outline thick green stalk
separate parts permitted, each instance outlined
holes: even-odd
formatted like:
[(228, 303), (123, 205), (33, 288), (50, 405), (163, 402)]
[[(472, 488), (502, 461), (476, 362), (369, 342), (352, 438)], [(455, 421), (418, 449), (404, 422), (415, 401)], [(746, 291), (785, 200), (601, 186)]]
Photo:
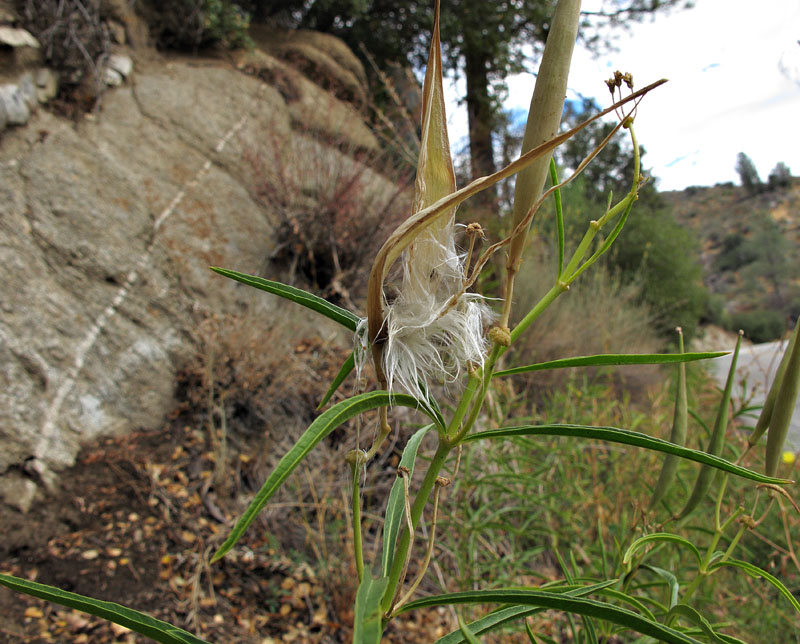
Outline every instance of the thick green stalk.
[[(573, 50), (577, 36), (580, 14), (580, 0), (559, 0), (544, 50), (530, 106), (522, 147), (523, 154), (555, 136), (559, 129)], [(540, 197), (549, 172), (551, 154), (538, 159), (518, 174), (515, 185), (512, 231), (522, 223), (531, 208)], [(531, 221), (511, 239), (506, 266), (506, 288), (504, 309), (500, 324), (504, 327), (509, 326), (510, 310), (514, 281), (522, 260), (522, 254)]]
[[(552, 138), (557, 132), (560, 125), (573, 49), (577, 37), (581, 0), (560, 0), (556, 8), (551, 29), (548, 36), (530, 106), (528, 119), (522, 145), (523, 153)], [(528, 211), (540, 196), (549, 171), (550, 155), (545, 155), (518, 174), (515, 187), (512, 230), (524, 219)], [(528, 229), (527, 227), (510, 242), (508, 266), (518, 268)]]

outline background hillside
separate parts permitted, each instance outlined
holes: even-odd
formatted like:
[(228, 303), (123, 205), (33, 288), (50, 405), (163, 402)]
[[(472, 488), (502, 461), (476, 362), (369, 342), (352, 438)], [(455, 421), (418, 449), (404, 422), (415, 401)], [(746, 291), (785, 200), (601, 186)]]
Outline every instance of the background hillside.
[(691, 187), (681, 191), (661, 193), (678, 221), (694, 232), (700, 243), (704, 282), (711, 293), (707, 321), (730, 330), (744, 329), (751, 340), (758, 342), (779, 338), (800, 313), (800, 182), (795, 177), (780, 185), (770, 183), (753, 190), (741, 185), (724, 184), (711, 187)]

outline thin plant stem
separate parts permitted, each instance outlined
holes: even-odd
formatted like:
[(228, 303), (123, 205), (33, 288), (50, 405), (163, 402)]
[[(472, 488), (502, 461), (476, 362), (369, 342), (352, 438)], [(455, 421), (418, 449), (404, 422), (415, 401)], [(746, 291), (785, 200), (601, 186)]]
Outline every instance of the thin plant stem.
[(359, 480), (362, 464), (365, 462), (363, 452), (357, 450), (348, 454), (348, 461), (350, 462), (352, 471), (352, 495), (351, 499), (353, 532), (354, 555), (359, 582), (362, 581), (364, 573), (364, 563), (362, 539), (360, 498)]
[(720, 560), (720, 562), (726, 561), (731, 555), (738, 544), (745, 531), (747, 530), (747, 526), (743, 522), (739, 529)]
[[(560, 280), (563, 273), (563, 267), (565, 247), (565, 238), (562, 201), (560, 188), (554, 191), (554, 196), (556, 219), (558, 254), (558, 265), (557, 276)], [(550, 163), (550, 170), (551, 180), (554, 186), (559, 186), (558, 174), (555, 160), (551, 158)]]
[(551, 287), (551, 288), (510, 332), (511, 340), (512, 344), (547, 308), (555, 299), (569, 288), (564, 282), (559, 281)]
[(715, 520), (715, 529), (718, 531), (724, 530), (721, 526), (721, 507), (724, 494), (728, 481), (729, 476), (726, 472), (722, 477), (715, 505), (715, 512), (714, 516)]
[[(411, 518), (409, 479), (410, 475), (408, 468), (401, 466), (398, 470), (398, 475), (402, 477), (403, 482), (405, 515), (407, 523), (406, 528), (413, 544), (415, 530), (415, 526)], [(403, 566), (401, 574), (398, 580), (397, 587), (392, 602), (392, 609), (397, 605), (397, 598), (402, 589), (409, 566), (411, 555), (411, 548), (409, 547), (403, 559)]]
[(411, 545), (411, 536), (415, 527), (418, 523), (424, 508), (433, 490), (440, 471), (444, 465), (453, 446), (449, 441), (440, 439), (439, 444), (421, 484), (410, 510), (410, 524), (402, 533), (398, 541), (389, 575), (389, 582), (380, 607), (384, 613), (388, 613), (398, 585), (407, 555)]
[(406, 592), (394, 605), (393, 612), (406, 603), (412, 597), (425, 575), (430, 563), (434, 545), (438, 513), (439, 498), (441, 489), (449, 484), (449, 480), (439, 477), (435, 486), (433, 501), (433, 509), (430, 532), (427, 546), (424, 558), (416, 577)]
[(464, 417), (469, 409), (469, 405), (477, 390), (481, 382), (480, 371), (476, 369), (470, 372), (466, 386), (458, 406), (449, 424), (448, 431), (448, 435), (456, 434), (461, 428)]
[(366, 455), (365, 462), (369, 462), (379, 450), (385, 440), (391, 432), (391, 427), (388, 422), (388, 414), (387, 407), (381, 407), (379, 411), (379, 423), (378, 434), (372, 445)]
[(484, 366), (480, 381), (481, 385), (480, 389), (477, 393), (477, 398), (473, 395), (469, 397), (475, 398), (472, 402), (472, 406), (466, 420), (463, 425), (453, 438), (452, 441), (454, 445), (459, 444), (470, 430), (474, 424), (482, 408), (483, 404), (493, 372), (495, 363), (502, 353), (505, 348), (495, 342)]

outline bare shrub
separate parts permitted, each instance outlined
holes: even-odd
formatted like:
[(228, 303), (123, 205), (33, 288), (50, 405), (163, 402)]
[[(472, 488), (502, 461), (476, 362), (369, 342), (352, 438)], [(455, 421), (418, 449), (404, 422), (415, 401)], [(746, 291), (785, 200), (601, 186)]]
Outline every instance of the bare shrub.
[(313, 284), (322, 295), (352, 306), (352, 294), (363, 291), (371, 259), (385, 238), (410, 211), (411, 192), (407, 188), (409, 177), (391, 166), (385, 169), (386, 174), (376, 171), (385, 161), (378, 155), (363, 154), (352, 156), (339, 148), (336, 141), (324, 142), (294, 133), (288, 139), (275, 134), (261, 146), (248, 148), (244, 157), (252, 172), (256, 198), (276, 217), (277, 247), (271, 259), (289, 268), (290, 280), (298, 276)]
[[(61, 86), (76, 99), (83, 99), (92, 106), (103, 87), (101, 73), (102, 66), (109, 53), (110, 37), (107, 26), (102, 18), (100, 0), (22, 0), (20, 10), (24, 25), (40, 42), (46, 63), (62, 74)], [(75, 95), (78, 87), (84, 90), (80, 95)]]

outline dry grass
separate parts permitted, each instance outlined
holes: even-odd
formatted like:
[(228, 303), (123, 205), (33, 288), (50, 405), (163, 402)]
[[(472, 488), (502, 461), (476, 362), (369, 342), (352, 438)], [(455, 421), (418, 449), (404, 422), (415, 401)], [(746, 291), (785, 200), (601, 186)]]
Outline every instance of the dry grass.
[[(654, 332), (650, 312), (640, 303), (639, 286), (635, 283), (623, 284), (619, 279), (601, 266), (596, 266), (576, 281), (567, 293), (563, 294), (515, 344), (510, 355), (509, 365), (515, 366), (568, 357), (604, 353), (652, 353), (660, 350), (662, 342)], [(546, 250), (531, 248), (516, 283), (514, 309), (519, 320), (551, 286), (556, 264)], [(565, 370), (536, 372), (528, 377), (515, 377), (514, 383), (525, 392), (539, 399), (544, 391), (563, 387), (575, 371)], [(614, 379), (636, 398), (659, 380), (657, 368), (641, 367), (614, 368)], [(594, 370), (585, 370), (580, 373), (594, 374)]]
[[(178, 395), (187, 421), (205, 432), (207, 447), (215, 452), (216, 473), (206, 495), (227, 514), (238, 517), (283, 456), (318, 414), (316, 407), (349, 350), (347, 334), (334, 329), (323, 330), (314, 314), (279, 300), (276, 309), (264, 306), (237, 316), (211, 316), (198, 325), (198, 352), (194, 363), (181, 373)], [(347, 616), (352, 609), (357, 577), (352, 558), (352, 522), (350, 516), (351, 474), (344, 455), (356, 446), (368, 447), (377, 421), (369, 413), (340, 427), (315, 447), (264, 510), (250, 530), (258, 541), (266, 540), (272, 549), (307, 567), (327, 589), (329, 615)], [(372, 560), (377, 557), (381, 545), (383, 504), (394, 481), (400, 452), (414, 429), (412, 412), (395, 411), (397, 423), (405, 431), (395, 434), (381, 456), (371, 463), (361, 482), (365, 554)], [(343, 384), (334, 402), (352, 394), (354, 385), (351, 378)], [(421, 629), (430, 627), (430, 615), (419, 625)]]

